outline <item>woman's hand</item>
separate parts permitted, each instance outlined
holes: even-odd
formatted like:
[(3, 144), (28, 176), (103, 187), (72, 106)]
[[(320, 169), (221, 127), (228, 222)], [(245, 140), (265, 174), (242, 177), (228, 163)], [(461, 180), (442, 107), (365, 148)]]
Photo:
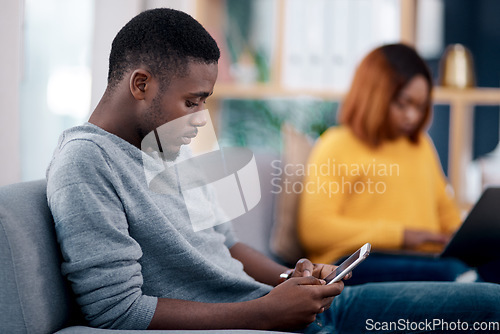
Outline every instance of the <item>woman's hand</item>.
[(443, 234), (439, 233), (435, 233), (421, 230), (412, 230), (408, 229), (404, 231), (403, 248), (406, 249), (413, 249), (417, 248), (426, 243), (430, 243), (442, 245), (446, 244), (450, 240), (450, 236)]

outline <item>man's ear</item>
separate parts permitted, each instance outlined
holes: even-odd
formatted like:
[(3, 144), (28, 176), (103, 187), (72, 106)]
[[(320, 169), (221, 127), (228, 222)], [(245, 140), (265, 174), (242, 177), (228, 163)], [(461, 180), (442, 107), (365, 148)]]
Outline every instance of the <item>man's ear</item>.
[(130, 77), (130, 81), (129, 86), (131, 93), (136, 100), (144, 100), (147, 94), (151, 90), (152, 80), (152, 76), (150, 72), (146, 70), (142, 69), (136, 69)]

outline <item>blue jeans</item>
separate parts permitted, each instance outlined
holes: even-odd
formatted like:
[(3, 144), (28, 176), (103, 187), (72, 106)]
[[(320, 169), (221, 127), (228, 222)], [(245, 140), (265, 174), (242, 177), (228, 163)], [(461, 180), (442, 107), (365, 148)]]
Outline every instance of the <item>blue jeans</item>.
[[(378, 253), (373, 253), (353, 271), (353, 277), (349, 280), (345, 281), (345, 285), (353, 285), (378, 282), (405, 281), (453, 281), (461, 274), (471, 269), (471, 268), (461, 261), (453, 258), (437, 258), (421, 256), (397, 255)], [(342, 263), (343, 259), (336, 263), (338, 264)]]
[(337, 296), (328, 310), (318, 316), (315, 322), (305, 329), (304, 333), (452, 333), (469, 333), (473, 332), (486, 333), (500, 333), (500, 285), (489, 283), (416, 282), (394, 282), (392, 283), (375, 283), (346, 287), (341, 295)]

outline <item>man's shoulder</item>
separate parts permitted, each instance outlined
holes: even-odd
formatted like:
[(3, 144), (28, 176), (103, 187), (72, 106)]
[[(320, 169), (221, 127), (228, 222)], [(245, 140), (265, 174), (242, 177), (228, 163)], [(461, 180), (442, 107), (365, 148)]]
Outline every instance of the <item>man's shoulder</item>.
[(61, 135), (57, 146), (54, 152), (50, 168), (54, 163), (59, 162), (83, 163), (85, 161), (94, 161), (98, 158), (102, 158), (105, 153), (107, 147), (108, 147), (112, 144), (105, 134), (101, 133), (93, 127), (86, 124), (84, 125), (78, 126), (65, 130)]
[(68, 145), (76, 146), (80, 146), (84, 149), (90, 147), (99, 147), (111, 145), (113, 144), (110, 134), (96, 126), (89, 123), (85, 123), (85, 124), (73, 127), (66, 130), (61, 134), (57, 148), (58, 150), (62, 150)]
[(119, 150), (117, 146), (104, 130), (92, 125), (85, 124), (65, 130), (60, 136), (59, 141), (47, 170), (47, 178), (50, 183), (54, 178), (57, 179), (63, 174), (66, 179), (70, 174), (74, 177), (78, 174), (95, 172), (97, 170), (109, 169), (111, 160), (110, 155)]

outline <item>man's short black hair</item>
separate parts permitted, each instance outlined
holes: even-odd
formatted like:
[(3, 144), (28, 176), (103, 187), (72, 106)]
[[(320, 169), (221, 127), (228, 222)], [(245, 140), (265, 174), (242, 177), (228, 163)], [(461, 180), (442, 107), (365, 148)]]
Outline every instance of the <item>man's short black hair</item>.
[(220, 56), (220, 51), (215, 41), (199, 22), (184, 12), (166, 8), (159, 8), (142, 12), (127, 23), (118, 33), (113, 41), (109, 61), (108, 84), (109, 88), (113, 88), (123, 77), (126, 72), (138, 66), (143, 65), (147, 66), (154, 76), (158, 77), (162, 86), (167, 85), (172, 77), (186, 74), (188, 62), (192, 61), (210, 64), (217, 63)]

